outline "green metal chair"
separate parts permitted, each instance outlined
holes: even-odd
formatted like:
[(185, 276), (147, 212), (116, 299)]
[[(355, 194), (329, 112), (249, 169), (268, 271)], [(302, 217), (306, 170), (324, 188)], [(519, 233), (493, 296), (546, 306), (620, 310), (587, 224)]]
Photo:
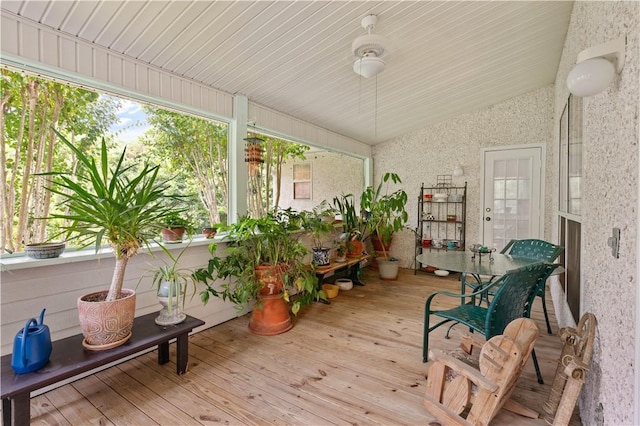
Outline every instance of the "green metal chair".
[[(543, 240), (535, 239), (524, 239), (520, 240), (511, 240), (501, 251), (502, 254), (508, 254), (515, 258), (519, 257), (522, 258), (533, 259), (538, 261), (551, 262), (555, 261), (560, 254), (564, 251), (564, 247), (547, 242)], [(536, 295), (541, 297), (543, 310), (545, 318), (548, 334), (552, 334), (546, 303), (546, 285), (543, 281), (538, 288)], [(480, 283), (466, 280), (466, 274), (462, 273), (461, 280), (464, 294), (464, 286), (471, 287), (474, 292), (481, 287), (485, 287), (493, 278), (487, 282)], [(492, 293), (488, 292), (480, 295), (480, 301), (484, 300), (488, 301), (488, 297)]]
[[(429, 333), (444, 324), (450, 322), (461, 323), (469, 327), (471, 331), (482, 333), (487, 340), (494, 336), (502, 334), (505, 326), (515, 319), (528, 316), (539, 286), (544, 284), (557, 265), (544, 262), (539, 262), (512, 270), (483, 287), (472, 293), (464, 294), (459, 294), (443, 291), (434, 292), (427, 299), (425, 306), (425, 315), (423, 345), (423, 363), (428, 361)], [(440, 296), (445, 296), (461, 299), (461, 304), (451, 309), (443, 310), (431, 310), (433, 299)], [(487, 308), (474, 304), (475, 297), (488, 290), (492, 291), (494, 295)], [(532, 350), (532, 357), (539, 384), (543, 382), (535, 352)], [(434, 325), (430, 325), (431, 315), (444, 319)]]

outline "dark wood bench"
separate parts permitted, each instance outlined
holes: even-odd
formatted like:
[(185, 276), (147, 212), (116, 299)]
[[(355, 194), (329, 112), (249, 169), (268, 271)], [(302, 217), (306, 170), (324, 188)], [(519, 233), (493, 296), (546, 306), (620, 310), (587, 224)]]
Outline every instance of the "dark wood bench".
[(177, 375), (186, 374), (188, 367), (188, 335), (195, 328), (205, 324), (202, 320), (189, 316), (182, 323), (169, 326), (158, 326), (154, 321), (158, 314), (155, 312), (135, 319), (130, 340), (121, 346), (106, 351), (88, 351), (82, 345), (83, 335), (81, 334), (55, 341), (49, 363), (41, 369), (32, 373), (17, 375), (11, 367), (11, 354), (1, 357), (1, 380), (2, 416), (4, 425), (30, 425), (30, 393), (34, 391), (137, 353), (157, 345), (158, 349), (158, 364), (166, 364), (169, 360), (169, 341), (177, 338)]
[[(320, 288), (327, 278), (336, 277), (347, 277), (351, 279), (354, 285), (364, 286), (365, 284), (361, 281), (359, 276), (362, 262), (371, 258), (373, 256), (367, 254), (352, 258), (347, 258), (345, 262), (335, 262), (333, 259), (328, 266), (316, 266), (315, 273), (318, 279), (318, 285)], [(328, 304), (328, 300), (323, 302)]]

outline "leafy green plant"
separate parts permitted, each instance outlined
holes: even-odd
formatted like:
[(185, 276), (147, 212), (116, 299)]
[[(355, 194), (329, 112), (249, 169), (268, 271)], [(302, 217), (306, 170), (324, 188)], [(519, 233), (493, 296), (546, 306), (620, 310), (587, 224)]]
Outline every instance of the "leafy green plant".
[(192, 271), (186, 268), (178, 268), (178, 262), (190, 244), (187, 244), (175, 257), (164, 245), (159, 244), (160, 248), (164, 251), (169, 261), (162, 259), (162, 265), (150, 270), (140, 278), (138, 285), (151, 274), (151, 285), (159, 292), (163, 283), (171, 283), (168, 287), (168, 304), (167, 309), (171, 313), (174, 296), (178, 295), (184, 307), (187, 291), (190, 283), (193, 289), (191, 297), (196, 295), (197, 284), (192, 275)]
[(343, 194), (333, 198), (333, 207), (341, 214), (343, 233), (347, 235), (347, 240), (359, 239), (358, 240), (364, 241), (370, 236), (367, 232), (366, 222), (361, 218), (356, 209), (356, 204), (354, 194)]
[[(217, 244), (210, 244), (209, 249), (211, 257), (206, 268), (200, 268), (193, 273), (194, 280), (205, 284), (206, 288), (201, 294), (201, 300), (205, 305), (212, 296), (231, 301), (239, 310), (243, 309), (246, 303), (257, 299), (263, 284), (256, 278), (255, 266), (266, 265), (278, 266), (281, 270), (284, 285), (283, 298), (291, 304), (292, 313), (296, 314), (302, 306), (310, 303), (325, 295), (317, 290), (317, 279), (311, 268), (301, 261), (308, 252), (304, 246), (291, 232), (294, 228), (286, 213), (279, 213), (270, 213), (260, 218), (243, 217), (235, 224), (221, 227), (221, 231), (226, 233), (225, 239), (229, 242), (222, 257), (217, 254)], [(225, 281), (219, 290), (214, 287), (214, 282), (219, 279)], [(289, 296), (295, 288), (297, 292), (295, 299)]]
[(75, 178), (64, 172), (53, 172), (44, 174), (54, 176), (54, 184), (47, 189), (61, 198), (64, 206), (68, 209), (68, 213), (54, 213), (49, 217), (65, 221), (61, 227), (68, 237), (77, 236), (83, 248), (95, 244), (96, 253), (105, 239), (113, 249), (116, 259), (113, 277), (106, 300), (112, 301), (120, 298), (126, 265), (129, 259), (136, 254), (142, 245), (148, 245), (159, 232), (160, 225), (168, 214), (173, 211), (169, 202), (172, 197), (165, 194), (168, 182), (158, 180), (159, 166), (144, 165), (137, 169), (132, 165), (128, 166), (124, 164), (126, 149), (123, 150), (114, 167), (109, 165), (108, 152), (106, 142), (102, 140), (99, 160), (89, 158), (83, 151), (72, 144), (60, 133), (56, 132), (61, 141), (75, 154), (83, 172)]
[[(400, 189), (391, 192), (389, 187), (390, 183), (397, 184), (401, 184), (401, 179), (397, 174), (388, 172), (384, 174), (375, 191), (371, 185), (365, 189), (361, 198), (361, 209), (367, 212), (367, 218), (366, 225), (369, 235), (375, 233), (383, 244), (390, 244), (393, 233), (403, 230), (408, 220), (408, 214), (405, 209), (408, 197), (405, 191)], [(386, 250), (384, 254), (386, 258)]]
[(170, 229), (179, 228), (183, 228), (187, 229), (192, 227), (191, 222), (187, 219), (179, 212), (173, 211), (164, 217), (162, 223), (163, 227)]
[(328, 204), (327, 200), (323, 200), (318, 206), (314, 207), (312, 211), (304, 211), (300, 213), (302, 227), (312, 239), (313, 248), (319, 248), (323, 247), (323, 237), (331, 233), (334, 228), (332, 219), (335, 215), (336, 210)]

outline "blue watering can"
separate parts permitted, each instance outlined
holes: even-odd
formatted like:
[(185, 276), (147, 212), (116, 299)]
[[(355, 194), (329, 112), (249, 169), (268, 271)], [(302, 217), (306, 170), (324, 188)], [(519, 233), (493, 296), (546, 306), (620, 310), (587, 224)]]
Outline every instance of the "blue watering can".
[(48, 363), (52, 350), (52, 345), (49, 328), (42, 323), (46, 308), (41, 311), (38, 324), (35, 318), (29, 319), (26, 323), (24, 329), (19, 331), (15, 337), (11, 363), (12, 367), (17, 374), (26, 374), (40, 369)]

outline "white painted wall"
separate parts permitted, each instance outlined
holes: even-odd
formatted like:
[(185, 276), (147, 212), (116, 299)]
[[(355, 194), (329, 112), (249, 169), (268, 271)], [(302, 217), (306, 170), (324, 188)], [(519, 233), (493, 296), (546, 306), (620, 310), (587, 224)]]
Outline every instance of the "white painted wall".
[[(0, 351), (2, 355), (12, 352), (14, 335), (22, 329), (29, 318), (38, 316), (42, 308), (46, 308), (45, 322), (50, 328), (52, 339), (56, 340), (80, 333), (76, 303), (78, 298), (87, 293), (107, 289), (111, 281), (115, 260), (111, 253), (106, 253), (96, 256), (91, 252), (84, 255), (71, 252), (64, 253), (59, 259), (33, 260), (26, 264), (11, 265), (11, 259), (2, 259), (2, 272), (0, 272), (0, 344)], [(163, 252), (154, 252), (155, 258), (148, 254), (141, 252), (130, 260), (126, 271), (124, 287), (137, 290), (136, 317), (159, 310), (160, 306), (156, 298), (156, 293), (151, 287), (149, 277), (138, 284), (141, 276), (155, 264), (162, 264), (159, 260), (165, 256)], [(185, 312), (207, 322), (202, 328), (207, 328), (236, 317), (238, 313), (233, 306), (213, 297), (206, 306), (202, 305), (198, 291), (193, 299), (187, 296)], [(207, 249), (210, 240), (201, 239), (188, 248), (180, 262), (180, 266), (189, 269), (205, 267), (210, 256)], [(175, 256), (181, 250), (184, 244), (168, 246)], [(217, 250), (223, 250), (226, 244), (220, 243)]]
[[(466, 238), (467, 244), (479, 242), (480, 200), (480, 177), (482, 158), (481, 149), (488, 147), (534, 144), (543, 144), (547, 146), (547, 157), (545, 162), (547, 169), (545, 186), (551, 189), (550, 180), (554, 174), (548, 170), (553, 164), (553, 93), (551, 86), (518, 96), (496, 105), (443, 122), (436, 124), (415, 132), (400, 136), (374, 147), (375, 183), (386, 172), (397, 172), (403, 181), (403, 187), (409, 196), (407, 208), (409, 215), (409, 226), (414, 229), (417, 225), (417, 205), (421, 184), (431, 186), (437, 183), (437, 175), (451, 174), (458, 163), (463, 166), (464, 176), (453, 177), (453, 185), (460, 186), (467, 182), (467, 215)], [(414, 253), (414, 235), (406, 230), (395, 237), (391, 249), (392, 254), (401, 258), (403, 267), (413, 267)], [(551, 213), (552, 191), (547, 191), (545, 198), (545, 238), (551, 240)]]
[[(640, 75), (640, 2), (575, 2), (556, 81), (554, 127), (556, 136), (560, 114), (569, 94), (565, 86), (566, 76), (574, 64), (578, 53), (584, 49), (627, 35), (626, 62), (621, 73), (604, 93), (583, 99), (583, 162), (585, 173), (583, 189), (582, 243), (582, 311), (594, 313), (599, 323), (593, 360), (579, 404), (583, 425), (607, 425), (638, 424), (640, 417), (634, 379), (638, 374), (634, 360), (637, 351), (635, 337), (638, 322), (636, 301), (638, 288), (637, 270), (638, 198), (638, 163)], [(614, 259), (606, 243), (612, 227), (621, 227), (620, 258)], [(569, 317), (568, 308), (558, 303), (560, 319)], [(555, 299), (563, 296), (559, 288), (553, 288)], [(555, 189), (558, 181), (554, 173)], [(556, 139), (554, 152), (558, 151)]]
[[(297, 160), (287, 162), (282, 168), (282, 182), (280, 206), (284, 208), (290, 207), (297, 211), (310, 210), (325, 200), (331, 204), (334, 197), (339, 195), (353, 193), (358, 199), (364, 188), (364, 169), (363, 160), (349, 155), (327, 151), (311, 152), (306, 154), (307, 160), (303, 161)], [(293, 164), (310, 163), (312, 170), (312, 199), (306, 200), (293, 200)]]

